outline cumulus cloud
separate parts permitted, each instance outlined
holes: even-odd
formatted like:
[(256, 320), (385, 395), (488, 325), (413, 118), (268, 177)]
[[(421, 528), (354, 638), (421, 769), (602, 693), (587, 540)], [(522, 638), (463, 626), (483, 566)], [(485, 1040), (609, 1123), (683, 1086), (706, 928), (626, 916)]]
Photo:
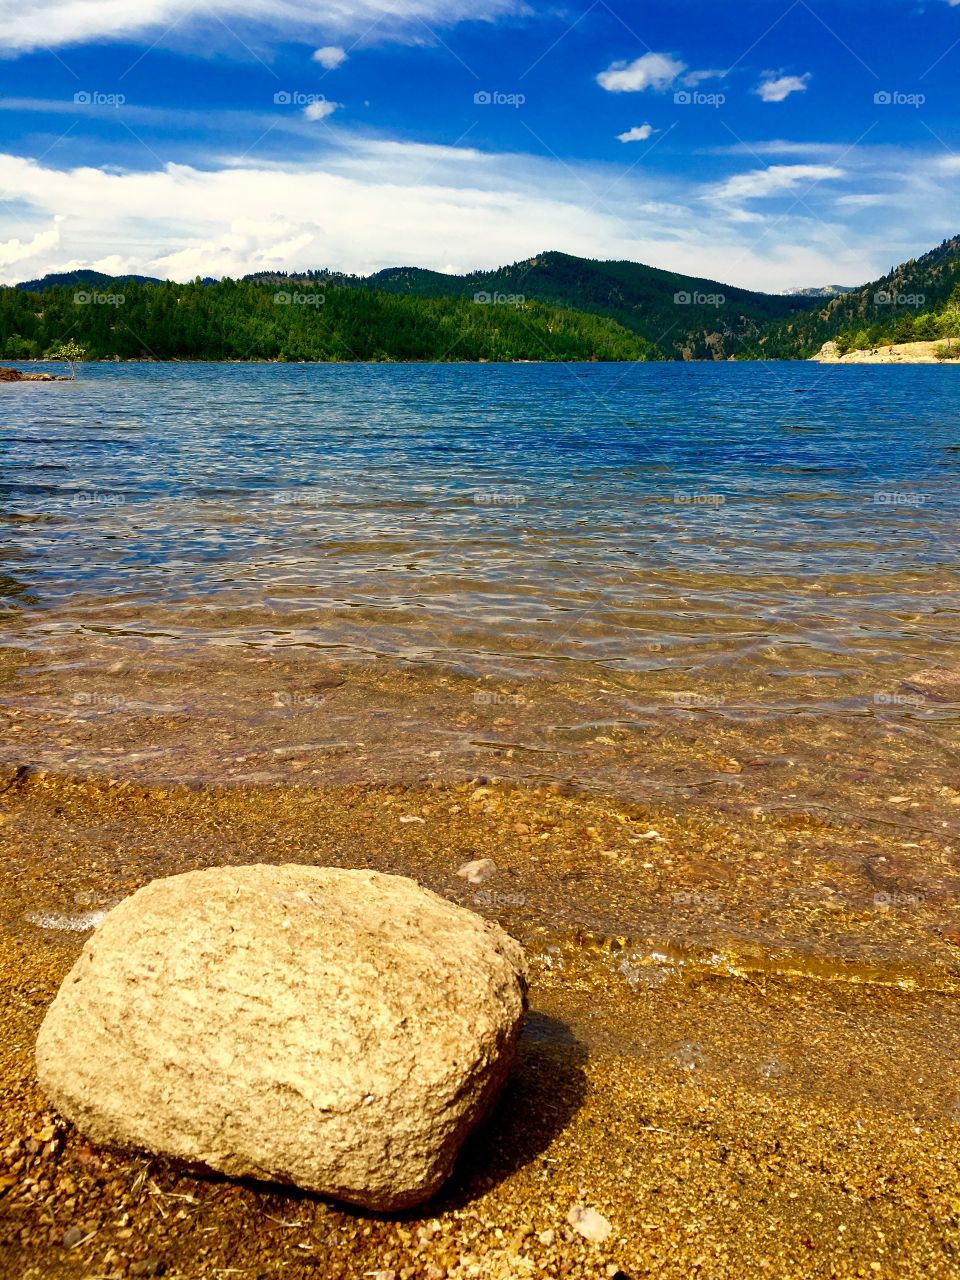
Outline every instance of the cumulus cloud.
[(625, 132), (618, 135), (618, 140), (622, 143), (640, 142), (648, 140), (657, 131), (648, 122), (640, 126), (635, 126)]
[(48, 230), (39, 232), (29, 241), (25, 243), (19, 239), (12, 239), (0, 244), (0, 267), (7, 267), (19, 262), (26, 261), (60, 245), (60, 225), (63, 219), (58, 215)]
[[(177, 278), (327, 266), (366, 274), (386, 266), (414, 265), (455, 272), (505, 265), (553, 248), (592, 258), (628, 259), (683, 273), (773, 291), (804, 281), (867, 280), (938, 242), (955, 209), (957, 174), (931, 151), (858, 148), (840, 165), (788, 165), (735, 175), (705, 190), (696, 176), (663, 174), (645, 167), (641, 181), (627, 174), (611, 189), (609, 170), (525, 153), (504, 153), (344, 134), (336, 145), (297, 111), (288, 118), (314, 140), (309, 154), (270, 161), (246, 157), (134, 170), (79, 165), (68, 170), (0, 152), (0, 280), (11, 282), (78, 267)], [(903, 202), (892, 219), (888, 209), (837, 205), (837, 197), (882, 191), (894, 172)], [(792, 207), (774, 196), (803, 196)]]
[(345, 50), (339, 46), (325, 46), (316, 50), (313, 55), (313, 60), (317, 62), (327, 70), (334, 70), (345, 62), (348, 56)]
[(793, 93), (805, 92), (811, 77), (811, 72), (800, 76), (794, 75), (775, 75), (768, 73), (764, 80), (752, 91), (765, 102), (772, 103), (778, 103), (783, 101)]
[(598, 83), (609, 92), (637, 92), (649, 89), (660, 92), (668, 90), (687, 69), (686, 64), (666, 53), (648, 52), (632, 62), (618, 61), (597, 76)]
[(527, 10), (524, 0), (206, 0), (199, 6), (195, 0), (31, 0), (27, 5), (18, 0), (0, 0), (0, 48), (16, 51), (105, 40), (159, 37), (175, 28), (180, 33), (190, 25), (211, 17), (230, 28), (236, 25), (251, 26), (304, 41), (325, 33), (364, 32), (375, 22), (381, 35), (412, 29), (423, 35), (423, 24), (448, 27), (464, 20), (493, 19)]

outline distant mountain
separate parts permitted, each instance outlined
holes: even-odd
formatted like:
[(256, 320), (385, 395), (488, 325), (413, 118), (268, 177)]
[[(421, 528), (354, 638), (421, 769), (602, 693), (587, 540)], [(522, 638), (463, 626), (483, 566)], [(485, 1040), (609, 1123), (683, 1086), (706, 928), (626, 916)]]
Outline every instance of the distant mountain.
[(832, 298), (856, 291), (856, 286), (827, 285), (821, 286), (794, 288), (783, 291), (783, 296), (792, 297), (815, 298)]
[(814, 305), (798, 315), (771, 324), (751, 352), (759, 357), (796, 358), (814, 356), (826, 341), (835, 339), (842, 333), (873, 330), (876, 335), (891, 333), (902, 321), (906, 330), (920, 314), (938, 311), (946, 304), (960, 280), (960, 240), (960, 236), (945, 240), (936, 249), (896, 267), (879, 279), (827, 302), (823, 307)]
[(42, 278), (17, 284), (15, 288), (21, 291), (42, 293), (54, 288), (74, 288), (79, 289), (85, 286), (92, 288), (102, 289), (106, 286), (124, 281), (159, 284), (160, 280), (152, 277), (137, 275), (115, 277), (90, 269), (79, 269), (69, 272), (48, 274)]
[(477, 294), (495, 298), (519, 298), (608, 317), (650, 342), (664, 359), (726, 359), (742, 354), (747, 344), (753, 345), (771, 323), (797, 314), (812, 305), (808, 298), (765, 294), (626, 261), (595, 261), (557, 252), (548, 252), (503, 268), (458, 276), (404, 266), (381, 271), (363, 281), (364, 287), (411, 296), (474, 298)]

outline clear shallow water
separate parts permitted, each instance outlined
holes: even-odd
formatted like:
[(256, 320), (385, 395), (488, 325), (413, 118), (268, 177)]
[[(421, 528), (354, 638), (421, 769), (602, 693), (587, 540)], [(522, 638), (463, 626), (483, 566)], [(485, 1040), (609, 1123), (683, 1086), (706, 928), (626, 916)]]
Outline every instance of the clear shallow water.
[(636, 670), (678, 663), (735, 663), (779, 643), (789, 670), (810, 673), (853, 651), (934, 656), (957, 640), (957, 518), (960, 511), (960, 380), (940, 368), (734, 365), (426, 366), (89, 365), (78, 383), (0, 387), (0, 577), (9, 632), (39, 635), (78, 623), (129, 632), (161, 630), (169, 638), (333, 645), (358, 653), (511, 656), (511, 660), (577, 659)]
[[(78, 776), (260, 787), (451, 784), (486, 778), (616, 798), (654, 813), (604, 833), (586, 823), (561, 839), (538, 829), (523, 854), (524, 897), (561, 931), (645, 937), (711, 948), (728, 941), (891, 967), (950, 964), (960, 891), (958, 470), (960, 466), (960, 383), (952, 369), (796, 365), (592, 366), (93, 366), (77, 384), (1, 386), (0, 568), (5, 596), (0, 642), (34, 649), (27, 659), (0, 646), (0, 762)], [(937, 667), (953, 669), (953, 682), (914, 678)], [(70, 918), (69, 903), (46, 903), (48, 915)]]

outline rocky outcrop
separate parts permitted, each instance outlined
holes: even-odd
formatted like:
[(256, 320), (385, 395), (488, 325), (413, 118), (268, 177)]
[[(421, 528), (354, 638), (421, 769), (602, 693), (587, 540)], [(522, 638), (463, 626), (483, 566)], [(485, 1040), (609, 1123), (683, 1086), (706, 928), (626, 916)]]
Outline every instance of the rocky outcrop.
[(816, 362), (827, 364), (926, 364), (957, 363), (960, 356), (960, 345), (950, 349), (942, 341), (914, 342), (895, 344), (883, 343), (870, 349), (851, 351), (841, 357), (836, 343), (831, 341), (824, 344), (819, 353), (812, 359)]
[(0, 382), (41, 381), (45, 382), (71, 380), (64, 375), (54, 375), (47, 373), (25, 374), (18, 370), (12, 368), (2, 367), (0, 371)]
[(41, 1028), (36, 1049), (40, 1084), (60, 1111), (97, 1143), (157, 1152), (231, 1175), (281, 1181), (373, 1209), (401, 1209), (429, 1198), (446, 1179), (462, 1141), (493, 1104), (506, 1078), (527, 1003), (522, 949), (498, 927), (403, 878), (367, 871), (262, 865), (195, 872), (152, 882), (108, 913), (65, 980)]

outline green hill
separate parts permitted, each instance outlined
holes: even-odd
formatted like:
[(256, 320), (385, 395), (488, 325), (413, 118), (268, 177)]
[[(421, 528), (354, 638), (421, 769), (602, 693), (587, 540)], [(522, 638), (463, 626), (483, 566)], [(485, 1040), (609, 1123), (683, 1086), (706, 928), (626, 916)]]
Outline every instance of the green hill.
[[(104, 289), (109, 285), (117, 283), (117, 279), (101, 272), (90, 269), (80, 269), (68, 272), (50, 274), (42, 278), (17, 284), (15, 288), (22, 291), (41, 293), (57, 287), (81, 289), (86, 288)], [(135, 281), (141, 283), (162, 283), (155, 278), (139, 275), (122, 276), (123, 281)]]
[(96, 281), (96, 289), (52, 285), (40, 291), (0, 288), (0, 355), (7, 360), (38, 358), (67, 338), (81, 344), (90, 359), (302, 360), (337, 361), (450, 361), (463, 360), (634, 361), (655, 358), (657, 353), (644, 339), (609, 318), (536, 302), (485, 305), (452, 297), (405, 297), (367, 288), (335, 287), (314, 281), (304, 285), (283, 277), (280, 282), (231, 280), (183, 285), (170, 282)]
[(612, 318), (649, 342), (667, 359), (725, 359), (742, 354), (745, 345), (755, 343), (771, 323), (803, 312), (815, 304), (809, 297), (772, 295), (754, 292), (702, 278), (686, 276), (627, 261), (593, 261), (553, 251), (494, 271), (454, 276), (413, 268), (392, 268), (366, 279), (365, 286), (409, 296), (447, 296), (471, 298), (477, 294), (520, 296)]

